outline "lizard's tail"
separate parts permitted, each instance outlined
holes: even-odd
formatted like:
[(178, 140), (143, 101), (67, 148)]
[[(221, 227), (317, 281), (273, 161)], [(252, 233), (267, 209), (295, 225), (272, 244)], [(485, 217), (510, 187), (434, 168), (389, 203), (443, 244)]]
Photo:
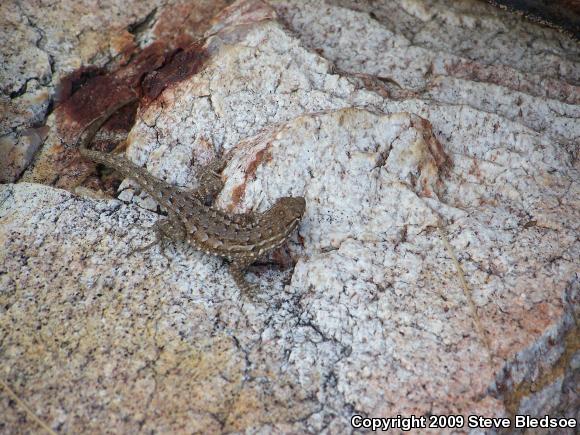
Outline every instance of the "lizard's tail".
[(140, 168), (130, 161), (114, 154), (83, 148), (79, 148), (80, 155), (96, 163), (102, 164), (114, 170), (124, 176), (134, 179), (137, 181), (141, 181), (138, 174)]
[(87, 147), (102, 125), (115, 113), (123, 107), (136, 101), (138, 96), (132, 94), (130, 97), (113, 105), (100, 115), (88, 124), (80, 134), (77, 143), (80, 155), (97, 163), (103, 164), (113, 169), (125, 177), (130, 178), (137, 182), (141, 187), (144, 190), (163, 206), (166, 206), (166, 199), (163, 197), (170, 188), (161, 180), (157, 179), (129, 160), (117, 155), (89, 149)]
[(129, 178), (137, 182), (141, 188), (154, 198), (159, 204), (165, 207), (171, 191), (172, 186), (167, 185), (163, 180), (158, 179), (151, 175), (145, 170), (129, 160), (118, 155), (92, 150), (85, 148), (80, 148), (79, 151), (82, 156), (96, 162), (111, 168), (125, 177)]

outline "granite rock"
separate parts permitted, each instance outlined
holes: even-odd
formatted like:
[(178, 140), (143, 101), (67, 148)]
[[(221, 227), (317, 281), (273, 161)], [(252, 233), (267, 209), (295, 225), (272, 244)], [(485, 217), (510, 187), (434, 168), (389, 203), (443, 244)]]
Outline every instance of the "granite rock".
[[(283, 254), (277, 253), (251, 269), (249, 279), (261, 288), (255, 301), (238, 292), (223, 262), (175, 242), (143, 248), (156, 238), (150, 228), (160, 217), (155, 203), (124, 181), (117, 199), (97, 199), (74, 187), (82, 173), (66, 173), (69, 191), (35, 183), (0, 185), (0, 379), (57, 433), (154, 432), (347, 433), (353, 414), (376, 417), (452, 414), (510, 417), (522, 413), (578, 416), (579, 331), (580, 185), (577, 144), (580, 131), (577, 48), (562, 35), (518, 19), (478, 2), (310, 2), (241, 0), (227, 7), (203, 26), (205, 37), (148, 75), (127, 139), (127, 156), (157, 176), (187, 189), (196, 186), (196, 170), (222, 152), (229, 157), (217, 206), (232, 212), (264, 211), (280, 196), (305, 196), (306, 214)], [(24, 179), (49, 180), (62, 169), (46, 164), (66, 148), (86, 122), (58, 108), (43, 127), (44, 151)], [(0, 431), (33, 433), (39, 426), (5, 391), (0, 389)], [(139, 33), (142, 46), (172, 35), (164, 21), (181, 16), (161, 5), (153, 14), (148, 17)], [(141, 69), (130, 64), (109, 77), (128, 77)]]

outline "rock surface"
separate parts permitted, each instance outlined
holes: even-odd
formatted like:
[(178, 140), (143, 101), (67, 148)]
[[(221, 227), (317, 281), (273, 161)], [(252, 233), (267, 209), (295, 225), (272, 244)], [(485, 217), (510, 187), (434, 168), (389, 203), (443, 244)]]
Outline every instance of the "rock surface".
[[(219, 7), (200, 2), (196, 13), (180, 14), (186, 3), (129, 5), (111, 28), (123, 29), (137, 16), (142, 17), (137, 37), (129, 43), (144, 50), (74, 93), (54, 110), (44, 126), (8, 115), (1, 121), (10, 127), (0, 146), (22, 159), (21, 169), (8, 169), (4, 180), (15, 179), (41, 145), (43, 149), (21, 180), (45, 182), (77, 192), (26, 182), (0, 186), (0, 378), (44, 422), (58, 433), (349, 432), (352, 414), (376, 417), (461, 413), (497, 417), (519, 414), (580, 416), (579, 262), (580, 182), (578, 159), (580, 100), (578, 46), (562, 34), (529, 23), (479, 2), (323, 2), (246, 0), (236, 2), (208, 20)], [(100, 136), (104, 142), (127, 130), (127, 156), (159, 177), (179, 186), (196, 186), (195, 169), (223, 152), (229, 157), (218, 205), (228, 211), (265, 210), (280, 196), (305, 196), (308, 209), (287, 248), (294, 267), (276, 267), (277, 256), (251, 270), (248, 278), (261, 287), (260, 297), (253, 301), (238, 292), (222, 261), (174, 243), (137, 251), (155, 238), (149, 227), (159, 218), (156, 204), (124, 182), (118, 200), (88, 198), (78, 185), (91, 171), (75, 160), (74, 140), (98, 111), (140, 88), (140, 105), (128, 109), (123, 122), (106, 124)], [(82, 45), (58, 45), (56, 36), (46, 34), (40, 47), (27, 53), (40, 67), (23, 75), (10, 69), (10, 92), (22, 87), (22, 77), (41, 74), (43, 56), (51, 56), (61, 72), (76, 58), (103, 65), (116, 56), (103, 50), (118, 32), (101, 33), (90, 56), (83, 57)], [(39, 425), (3, 388), (0, 392), (0, 432), (37, 433)], [(6, 18), (32, 41), (35, 28), (23, 10), (15, 7)], [(173, 54), (180, 38), (171, 29), (176, 20), (193, 26), (186, 40), (202, 39)], [(117, 90), (79, 114), (75, 108), (112, 82)], [(35, 126), (24, 146), (19, 125)], [(54, 81), (44, 85), (44, 93), (54, 88)]]

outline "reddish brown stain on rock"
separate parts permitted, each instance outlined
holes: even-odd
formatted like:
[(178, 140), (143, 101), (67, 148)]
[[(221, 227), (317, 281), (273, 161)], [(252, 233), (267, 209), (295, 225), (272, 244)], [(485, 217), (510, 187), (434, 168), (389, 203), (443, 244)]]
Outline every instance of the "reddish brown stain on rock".
[(127, 30), (125, 29), (120, 32), (112, 36), (110, 42), (111, 49), (118, 54), (116, 57), (120, 63), (125, 64), (130, 60), (132, 54), (136, 52), (138, 47), (136, 43), (133, 35)]
[(269, 142), (265, 148), (257, 152), (255, 158), (251, 161), (246, 170), (246, 180), (250, 178), (250, 177), (254, 178), (257, 168), (264, 162), (268, 162), (272, 160), (272, 157), (270, 151), (271, 145)]
[(136, 102), (127, 105), (119, 109), (117, 113), (106, 122), (105, 123), (102, 128), (106, 129), (107, 131), (128, 132), (134, 124), (137, 110), (139, 102), (135, 101)]
[(248, 180), (254, 177), (258, 166), (264, 162), (272, 161), (272, 157), (270, 151), (271, 144), (269, 142), (266, 147), (256, 153), (254, 159), (250, 162), (245, 171), (244, 181), (239, 185), (234, 188), (232, 192), (232, 200), (228, 208), (231, 211), (241, 202), (241, 198), (244, 196)]
[[(164, 43), (154, 43), (136, 55), (132, 61), (115, 71), (109, 72), (94, 67), (84, 68), (74, 72), (63, 80), (59, 89), (59, 98), (55, 113), (58, 131), (64, 143), (71, 144), (75, 143), (80, 132), (95, 119), (111, 107), (129, 99), (140, 92), (139, 88), (142, 78), (149, 72), (161, 66), (165, 60), (167, 49)], [(137, 103), (124, 108), (112, 116), (104, 128), (128, 131), (133, 124)]]
[[(193, 2), (189, 0), (183, 0), (173, 4), (171, 7), (165, 8), (161, 11), (152, 32), (159, 39), (170, 41), (174, 41), (173, 46), (179, 46), (184, 47), (201, 38), (211, 25), (211, 18), (225, 7), (233, 2), (233, 0), (200, 0)], [(179, 29), (182, 33), (177, 33), (175, 29)]]
[[(410, 126), (416, 129), (419, 134), (421, 134), (423, 140), (427, 146), (436, 166), (438, 174), (436, 184), (439, 188), (442, 185), (440, 176), (447, 171), (451, 163), (451, 161), (445, 152), (442, 145), (438, 140), (433, 133), (433, 129), (431, 123), (426, 119), (416, 116), (412, 116), (410, 119)], [(419, 180), (420, 181), (421, 195), (431, 197), (433, 193), (428, 177), (421, 176)], [(425, 162), (420, 162), (418, 168), (421, 174), (425, 169)]]
[(206, 60), (208, 55), (201, 43), (194, 43), (185, 49), (177, 49), (173, 54), (168, 62), (164, 66), (148, 75), (143, 81), (142, 90), (145, 104), (149, 103), (157, 98), (163, 91), (174, 83), (178, 83), (189, 78), (200, 70)]
[(499, 85), (535, 96), (551, 98), (570, 104), (578, 104), (580, 101), (580, 87), (574, 85), (561, 80), (554, 79), (547, 77), (542, 78), (540, 86), (534, 75), (526, 73), (501, 65), (484, 65), (480, 63), (464, 59), (460, 59), (447, 62), (443, 66), (445, 73), (450, 76), (463, 79)]
[(145, 75), (163, 66), (166, 61), (171, 50), (171, 47), (163, 41), (157, 41), (144, 48), (141, 52), (137, 54), (131, 62), (127, 64), (127, 67), (120, 69), (117, 75), (122, 79), (126, 79), (129, 85), (135, 88), (139, 87)]
[(229, 211), (232, 211), (236, 205), (238, 205), (245, 192), (246, 187), (246, 183), (245, 182), (235, 187), (232, 192), (232, 200), (228, 208)]
[(61, 126), (67, 127), (76, 124), (83, 128), (117, 102), (128, 99), (134, 92), (132, 88), (110, 76), (98, 76), (93, 78), (85, 84), (57, 109), (57, 116)]
[(411, 126), (417, 128), (418, 131), (422, 132), (423, 139), (428, 146), (431, 154), (433, 157), (437, 166), (440, 170), (444, 170), (450, 164), (450, 160), (443, 148), (441, 144), (433, 134), (433, 128), (430, 122), (424, 118), (415, 117), (411, 119)]
[(86, 66), (78, 69), (63, 77), (60, 82), (56, 87), (55, 96), (55, 103), (57, 106), (63, 103), (67, 100), (82, 86), (93, 78), (100, 75), (104, 74), (103, 69), (95, 66)]

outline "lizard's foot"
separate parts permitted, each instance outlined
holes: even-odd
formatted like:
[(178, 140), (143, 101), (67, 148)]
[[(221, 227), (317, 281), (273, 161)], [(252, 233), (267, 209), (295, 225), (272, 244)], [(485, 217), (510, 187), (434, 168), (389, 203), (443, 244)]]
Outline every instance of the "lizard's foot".
[(147, 227), (140, 225), (134, 225), (141, 229), (145, 229), (149, 230), (153, 229), (155, 233), (155, 239), (151, 242), (139, 247), (134, 248), (130, 251), (128, 255), (131, 256), (137, 253), (143, 252), (148, 250), (153, 247), (159, 244), (161, 248), (162, 255), (166, 258), (165, 251), (165, 242), (164, 237), (159, 227), (160, 225), (159, 223), (155, 223), (152, 227)]

